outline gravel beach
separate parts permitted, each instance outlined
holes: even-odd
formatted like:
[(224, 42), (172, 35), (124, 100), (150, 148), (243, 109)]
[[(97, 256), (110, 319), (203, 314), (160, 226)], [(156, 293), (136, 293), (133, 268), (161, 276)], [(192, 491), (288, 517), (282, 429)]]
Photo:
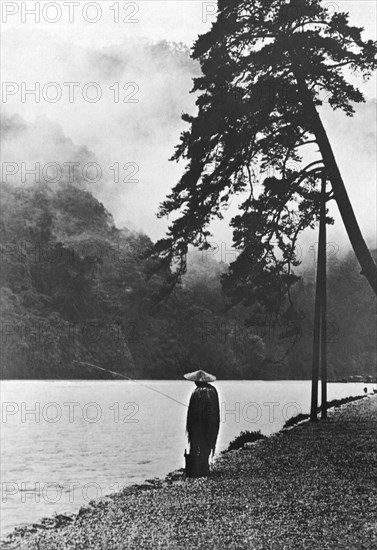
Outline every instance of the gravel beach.
[(142, 485), (129, 488), (80, 510), (77, 516), (58, 516), (53, 523), (51, 519), (20, 531), (0, 546), (5, 549), (52, 550), (94, 550), (187, 549), (310, 550), (377, 550), (377, 394), (329, 411), (329, 419), (314, 424), (306, 422), (242, 449), (224, 454), (213, 463), (211, 476), (206, 479), (186, 480), (180, 472), (173, 473), (165, 480), (153, 480)]

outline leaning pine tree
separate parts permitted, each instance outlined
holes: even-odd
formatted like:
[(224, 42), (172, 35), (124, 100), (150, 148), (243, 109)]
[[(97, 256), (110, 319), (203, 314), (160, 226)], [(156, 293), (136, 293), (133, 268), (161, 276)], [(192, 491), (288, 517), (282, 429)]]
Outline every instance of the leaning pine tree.
[[(361, 38), (363, 29), (351, 26), (345, 13), (331, 13), (317, 0), (291, 0), (290, 4), (281, 0), (218, 0), (218, 18), (208, 33), (199, 37), (194, 47), (192, 57), (200, 62), (203, 75), (194, 81), (194, 91), (199, 92), (197, 116), (184, 115), (183, 119), (191, 125), (190, 130), (183, 132), (173, 160), (188, 159), (186, 172), (160, 207), (159, 216), (178, 214), (170, 226), (167, 237), (156, 244), (156, 251), (165, 261), (179, 266), (177, 274), (184, 272), (188, 245), (192, 244), (202, 249), (208, 248), (209, 222), (214, 218), (222, 218), (222, 211), (234, 194), (241, 195), (239, 213), (231, 221), (234, 231), (234, 244), (240, 253), (224, 281), (224, 286), (236, 299), (251, 304), (257, 300), (272, 308), (295, 280), (291, 267), (297, 264), (296, 241), (301, 231), (316, 224), (319, 218), (321, 179), (326, 178), (330, 186), (328, 198), (336, 201), (352, 245), (362, 269), (373, 290), (377, 293), (377, 269), (361, 233), (351, 205), (330, 143), (318, 111), (324, 95), (333, 109), (342, 109), (349, 117), (354, 113), (353, 104), (364, 101), (363, 94), (346, 79), (354, 72), (368, 78), (376, 67), (377, 43)], [(256, 192), (253, 166), (270, 173), (262, 183), (262, 191)]]

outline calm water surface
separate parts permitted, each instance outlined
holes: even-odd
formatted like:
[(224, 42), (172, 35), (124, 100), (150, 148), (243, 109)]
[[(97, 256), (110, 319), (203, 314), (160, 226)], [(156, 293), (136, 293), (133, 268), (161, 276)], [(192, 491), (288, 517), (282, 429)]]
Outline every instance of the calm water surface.
[[(2, 417), (1, 441), (2, 445), (1, 475), (2, 479), (2, 536), (21, 523), (29, 523), (56, 513), (73, 512), (93, 498), (114, 492), (125, 486), (155, 477), (161, 477), (173, 470), (184, 466), (183, 452), (188, 446), (185, 437), (185, 422), (188, 402), (195, 385), (186, 381), (143, 381), (139, 383), (128, 381), (6, 381), (1, 383)], [(220, 381), (215, 383), (219, 393), (221, 408), (221, 421), (217, 452), (226, 448), (229, 442), (243, 430), (260, 430), (268, 436), (281, 429), (286, 419), (300, 412), (309, 413), (310, 395), (310, 381)], [(362, 394), (365, 384), (356, 383), (340, 384), (329, 384), (328, 400)]]

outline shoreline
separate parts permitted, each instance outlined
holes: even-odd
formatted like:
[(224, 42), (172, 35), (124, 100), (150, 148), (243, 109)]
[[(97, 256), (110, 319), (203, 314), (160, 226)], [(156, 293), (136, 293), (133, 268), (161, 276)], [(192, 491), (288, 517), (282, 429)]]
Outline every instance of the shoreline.
[[(171, 504), (169, 497), (170, 492), (176, 510), (185, 507), (187, 493), (192, 491), (197, 497), (190, 501), (191, 508), (211, 504), (219, 504), (218, 499), (209, 494), (203, 499), (203, 488), (218, 488), (219, 479), (224, 478), (232, 485), (239, 477), (237, 462), (243, 463), (245, 454), (260, 455), (260, 449), (274, 447), (280, 439), (297, 438), (297, 434), (303, 432), (317, 432), (319, 439), (327, 434), (325, 430), (344, 423), (340, 417), (349, 415), (347, 422), (351, 425), (357, 420), (357, 410), (372, 408), (372, 423), (377, 421), (377, 396), (369, 394), (344, 405), (329, 409), (329, 419), (323, 422), (311, 423), (305, 420), (291, 427), (285, 428), (275, 434), (251, 444), (246, 444), (244, 448), (220, 454), (213, 463), (210, 478), (186, 479), (183, 468), (171, 472), (164, 478), (147, 479), (144, 483), (128, 486), (120, 491), (90, 502), (87, 506), (82, 506), (75, 514), (58, 514), (52, 518), (45, 518), (28, 525), (21, 525), (2, 539), (1, 548), (12, 550), (16, 548), (50, 550), (68, 548), (79, 548), (74, 541), (67, 542), (66, 537), (72, 538), (70, 532), (85, 532), (90, 539), (93, 518), (112, 516), (122, 508), (132, 511), (132, 502), (159, 500), (162, 496), (162, 505), (170, 510)], [(131, 544), (126, 548), (155, 548), (154, 543), (159, 540), (158, 532), (151, 532), (148, 526), (156, 511), (153, 507), (149, 514), (148, 507), (138, 505), (139, 520), (145, 529), (135, 532), (135, 526), (128, 525), (126, 531), (131, 539)], [(228, 492), (228, 497), (241, 515), (250, 505), (248, 498), (237, 490)], [(171, 526), (175, 523), (175, 513), (166, 524), (170, 533), (168, 537), (178, 543), (181, 533)], [(119, 547), (100, 543), (92, 548), (114, 549)], [(119, 530), (119, 535), (123, 535), (124, 527), (115, 522), (115, 531)], [(161, 546), (165, 548), (195, 548), (189, 545), (175, 546)], [(132, 546), (133, 542), (138, 541), (145, 546)], [(377, 472), (377, 449), (374, 458)], [(297, 546), (297, 548), (311, 548), (311, 546)], [(160, 540), (166, 541), (166, 532)], [(377, 522), (375, 535), (377, 544)], [(353, 550), (357, 547), (348, 546)], [(338, 548), (323, 546), (323, 548)], [(241, 482), (245, 481), (241, 475)], [(55, 538), (61, 539), (58, 543)]]
[[(51, 516), (44, 516), (30, 522), (21, 522), (10, 530), (2, 535), (0, 539), (0, 546), (10, 538), (14, 539), (21, 538), (25, 535), (35, 534), (39, 530), (59, 528), (63, 525), (67, 525), (73, 521), (80, 513), (82, 514), (84, 510), (93, 506), (98, 502), (106, 501), (115, 495), (122, 493), (126, 490), (131, 493), (141, 487), (158, 486), (166, 481), (170, 483), (172, 479), (181, 480), (185, 479), (185, 468), (178, 468), (167, 473), (164, 477), (155, 477), (127, 485), (115, 493), (106, 494), (99, 498), (90, 501), (80, 506), (74, 511), (56, 513)], [(278, 433), (292, 429), (299, 425), (309, 421), (310, 414), (300, 414), (288, 419), (282, 428), (275, 433), (268, 436), (263, 435), (263, 439), (272, 437)], [(328, 411), (343, 405), (367, 397), (363, 394), (351, 396), (345, 398), (337, 399), (328, 402)], [(228, 452), (226, 449), (215, 455), (212, 465)], [(247, 449), (249, 445), (254, 445), (259, 439), (259, 438), (245, 444)], [(318, 407), (317, 412), (319, 416), (321, 408)], [(228, 447), (232, 443), (228, 442)]]

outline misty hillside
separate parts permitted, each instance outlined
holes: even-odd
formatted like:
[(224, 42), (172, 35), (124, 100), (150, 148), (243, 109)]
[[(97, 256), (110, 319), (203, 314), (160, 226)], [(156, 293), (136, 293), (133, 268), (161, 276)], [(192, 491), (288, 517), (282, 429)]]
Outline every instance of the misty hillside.
[[(313, 270), (305, 273), (293, 291), (293, 307), (286, 307), (280, 316), (251, 312), (240, 306), (230, 307), (222, 291), (220, 279), (228, 266), (199, 251), (189, 254), (187, 274), (168, 299), (161, 301), (170, 280), (170, 272), (160, 270), (157, 274), (147, 254), (153, 244), (146, 235), (117, 228), (111, 215), (93, 195), (72, 185), (66, 184), (54, 189), (43, 184), (20, 188), (2, 185), (2, 215), (1, 238), (2, 247), (1, 298), (2, 326), (2, 378), (100, 378), (113, 376), (82, 363), (90, 363), (135, 378), (181, 378), (185, 371), (201, 368), (214, 372), (219, 378), (238, 379), (309, 378), (311, 369), (312, 316), (314, 296)], [(329, 267), (329, 377), (343, 378), (353, 374), (373, 374), (376, 368), (375, 300), (362, 277), (352, 254)]]

